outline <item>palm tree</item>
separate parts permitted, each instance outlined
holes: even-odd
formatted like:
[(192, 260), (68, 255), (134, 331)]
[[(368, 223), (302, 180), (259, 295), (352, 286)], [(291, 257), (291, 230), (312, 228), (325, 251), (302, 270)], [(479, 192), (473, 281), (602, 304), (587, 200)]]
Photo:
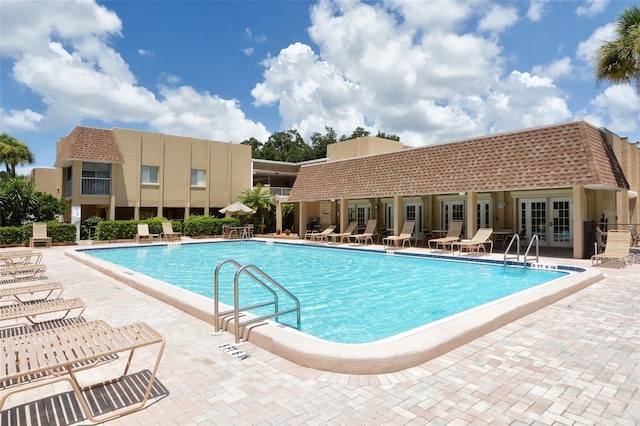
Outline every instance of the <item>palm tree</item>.
[(239, 201), (251, 208), (255, 211), (259, 222), (257, 225), (264, 225), (266, 216), (270, 213), (275, 203), (274, 197), (270, 192), (269, 188), (264, 188), (260, 183), (255, 187), (244, 191), (239, 198)]
[(35, 160), (34, 156), (25, 143), (17, 140), (6, 133), (2, 133), (0, 136), (0, 162), (5, 163), (7, 173), (9, 177), (14, 178), (16, 177), (16, 166), (25, 164), (26, 163), (32, 164)]
[(594, 56), (594, 60), (596, 67), (596, 76), (599, 82), (605, 80), (614, 84), (627, 83), (634, 79), (638, 90), (640, 87), (640, 7), (634, 6), (625, 9), (619, 14), (616, 26), (616, 39), (604, 43), (597, 49)]

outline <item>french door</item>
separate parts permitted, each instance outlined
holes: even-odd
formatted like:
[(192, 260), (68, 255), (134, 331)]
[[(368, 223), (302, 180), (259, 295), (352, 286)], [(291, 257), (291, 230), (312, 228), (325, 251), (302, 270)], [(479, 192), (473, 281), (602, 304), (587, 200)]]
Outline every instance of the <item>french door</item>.
[(422, 203), (404, 203), (404, 215), (405, 221), (415, 221), (414, 231), (417, 238), (422, 238)]
[(572, 200), (569, 198), (550, 198), (551, 212), (552, 219), (550, 223), (551, 228), (549, 245), (557, 247), (572, 247), (573, 243), (572, 232)]
[(572, 247), (573, 243), (572, 218), (572, 202), (571, 198), (547, 198), (543, 199), (520, 199), (520, 227), (521, 237), (523, 231), (528, 241), (534, 233), (539, 236), (541, 246), (558, 247)]
[(546, 246), (547, 228), (547, 203), (546, 199), (520, 199), (520, 228), (519, 230), (521, 238), (525, 237), (528, 242), (534, 234), (538, 236), (541, 246)]

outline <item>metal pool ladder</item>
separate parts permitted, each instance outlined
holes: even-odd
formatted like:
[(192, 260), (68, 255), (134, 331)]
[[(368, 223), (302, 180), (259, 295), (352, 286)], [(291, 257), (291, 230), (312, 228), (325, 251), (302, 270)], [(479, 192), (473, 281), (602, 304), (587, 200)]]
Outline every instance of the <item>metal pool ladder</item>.
[[(535, 241), (536, 255), (536, 262), (539, 262), (539, 237), (537, 234), (533, 234), (533, 235), (524, 254), (523, 267), (527, 268), (527, 258), (529, 254), (531, 247)], [(515, 233), (512, 238), (507, 248), (504, 253), (503, 264), (505, 267), (507, 260), (507, 256), (514, 242), (516, 242), (516, 250), (517, 252), (516, 257), (516, 261), (519, 261), (520, 251), (520, 239), (519, 234)]]
[[(299, 330), (301, 321), (300, 308), (300, 304), (298, 298), (291, 293), (255, 265), (251, 264), (242, 265), (232, 259), (227, 259), (220, 262), (216, 267), (214, 277), (214, 325), (216, 334), (220, 332), (220, 321), (222, 317), (233, 314), (235, 343), (240, 343), (240, 326), (244, 326), (267, 319), (293, 312), (297, 312), (297, 327)], [(231, 310), (219, 312), (219, 272), (222, 266), (228, 263), (231, 264), (237, 268), (234, 278), (234, 298), (233, 307)], [(239, 305), (239, 277), (244, 274), (249, 277), (271, 294), (272, 300), (241, 307)], [(252, 318), (241, 323), (239, 322), (240, 312), (244, 312), (269, 305), (274, 305), (274, 313)], [(279, 297), (274, 287), (279, 290), (286, 296), (294, 302), (294, 307), (282, 310), (279, 309)]]
[(514, 233), (504, 253), (503, 264), (506, 267), (507, 257), (512, 246), (515, 241), (516, 243), (516, 261), (519, 261), (520, 251), (520, 238), (518, 233)]

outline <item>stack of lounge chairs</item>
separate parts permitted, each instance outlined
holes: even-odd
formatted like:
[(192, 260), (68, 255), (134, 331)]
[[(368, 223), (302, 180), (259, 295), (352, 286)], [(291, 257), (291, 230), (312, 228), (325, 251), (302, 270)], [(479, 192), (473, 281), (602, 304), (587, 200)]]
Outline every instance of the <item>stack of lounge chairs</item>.
[[(112, 327), (103, 321), (85, 321), (82, 317), (87, 305), (79, 298), (61, 298), (64, 288), (60, 283), (50, 281), (45, 275), (46, 267), (42, 262), (42, 255), (29, 249), (0, 249), (0, 410), (5, 409), (4, 404), (11, 395), (50, 385), (60, 381), (69, 382), (85, 416), (93, 422), (103, 422), (132, 412), (142, 408), (150, 397), (165, 344), (165, 338), (144, 322), (117, 327)], [(150, 374), (147, 387), (139, 386), (136, 400), (126, 396), (128, 402), (108, 411), (97, 408), (88, 390), (103, 386), (122, 386), (132, 362), (134, 353), (137, 349), (153, 345), (159, 347), (153, 368)], [(77, 372), (109, 364), (120, 359), (124, 372), (116, 378), (96, 383), (86, 384), (87, 377), (83, 377), (83, 384), (79, 382)], [(111, 374), (116, 371), (109, 367)]]

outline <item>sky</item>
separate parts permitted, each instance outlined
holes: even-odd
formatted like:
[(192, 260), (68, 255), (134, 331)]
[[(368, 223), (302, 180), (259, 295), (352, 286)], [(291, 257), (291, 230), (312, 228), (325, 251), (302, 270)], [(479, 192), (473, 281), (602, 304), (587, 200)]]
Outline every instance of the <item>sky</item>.
[(28, 174), (32, 167), (53, 167), (56, 143), (78, 125), (106, 128), (119, 127), (237, 143), (252, 137), (265, 142), (272, 133), (296, 129), (308, 143), (311, 134), (333, 128), (339, 136), (348, 135), (357, 127), (398, 135), (405, 145), (420, 146), (581, 119), (634, 141), (640, 140), (640, 97), (633, 84), (614, 85), (596, 81), (592, 53), (603, 42), (614, 38), (614, 26), (619, 13), (636, 2), (600, 0), (566, 1), (535, 0), (501, 1), (480, 0), (286, 1), (188, 1), (0, 0), (0, 131), (26, 143), (35, 155), (35, 163), (18, 169), (19, 174)]

